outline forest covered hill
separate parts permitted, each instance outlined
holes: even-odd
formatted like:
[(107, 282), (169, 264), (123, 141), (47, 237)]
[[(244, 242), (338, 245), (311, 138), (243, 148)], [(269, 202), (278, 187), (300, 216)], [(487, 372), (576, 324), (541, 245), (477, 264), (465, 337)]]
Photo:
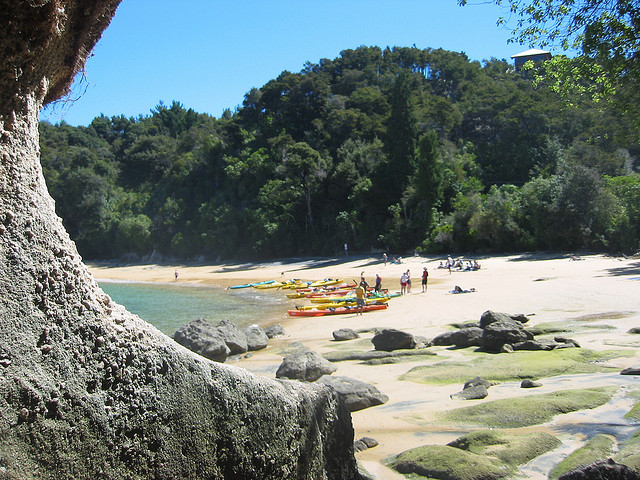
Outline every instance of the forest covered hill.
[(560, 250), (590, 249), (628, 253), (640, 250), (640, 137), (633, 121), (604, 102), (594, 103), (589, 97), (561, 98), (543, 84), (533, 85), (531, 72), (516, 71), (511, 64), (497, 59), (472, 63), (464, 54), (437, 49), (363, 47), (343, 51), (337, 59), (308, 63), (300, 73), (283, 72), (260, 88), (249, 90), (241, 107), (218, 118), (193, 111), (176, 102), (156, 106), (149, 115), (132, 118), (99, 116), (88, 127), (40, 123), (41, 163), (59, 215), (85, 259), (102, 259), (156, 252), (170, 257), (253, 258), (337, 254), (347, 242), (351, 252), (370, 252), (373, 248), (401, 254), (409, 252)]

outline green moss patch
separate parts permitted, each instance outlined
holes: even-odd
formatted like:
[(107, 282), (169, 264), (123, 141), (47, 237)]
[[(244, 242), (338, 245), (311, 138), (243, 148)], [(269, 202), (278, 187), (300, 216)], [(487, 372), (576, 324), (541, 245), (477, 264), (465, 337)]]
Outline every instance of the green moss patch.
[(601, 373), (618, 371), (619, 369), (602, 365), (601, 362), (624, 356), (633, 356), (635, 352), (614, 350), (602, 352), (578, 348), (569, 348), (549, 351), (518, 351), (507, 354), (496, 354), (476, 353), (469, 361), (461, 362), (440, 362), (435, 365), (415, 367), (401, 377), (401, 380), (410, 381), (418, 383), (441, 384), (463, 383), (473, 376), (479, 376), (493, 382), (515, 381), (527, 378), (541, 378), (569, 374)]
[(592, 438), (582, 447), (573, 452), (552, 469), (549, 475), (549, 479), (554, 480), (563, 474), (581, 466), (589, 465), (596, 461), (608, 458), (611, 454), (616, 443), (615, 438), (609, 435), (599, 434)]
[(529, 426), (548, 422), (556, 415), (570, 412), (596, 408), (608, 402), (616, 390), (615, 386), (606, 388), (569, 390), (537, 395), (530, 395), (525, 397), (504, 399), (487, 402), (442, 413), (441, 417), (446, 421), (458, 424), (477, 425), (506, 428)]
[(620, 451), (613, 457), (616, 462), (621, 463), (639, 472), (640, 472), (640, 429), (635, 432), (633, 436), (619, 445)]
[(537, 433), (514, 435), (484, 430), (463, 436), (446, 446), (432, 445), (420, 447), (403, 452), (388, 462), (389, 466), (404, 474), (413, 474), (424, 478), (450, 480), (487, 480), (503, 478), (516, 472), (517, 468), (538, 456), (559, 446), (561, 442), (553, 436), (545, 433)]
[(634, 405), (630, 410), (630, 411), (625, 414), (625, 418), (627, 418), (634, 421), (640, 421), (640, 400), (634, 404)]

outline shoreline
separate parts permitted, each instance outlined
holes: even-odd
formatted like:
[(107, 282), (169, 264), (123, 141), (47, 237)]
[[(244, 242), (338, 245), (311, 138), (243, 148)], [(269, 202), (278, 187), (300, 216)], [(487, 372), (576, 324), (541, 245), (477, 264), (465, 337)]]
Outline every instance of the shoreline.
[[(283, 357), (282, 350), (292, 342), (301, 342), (309, 349), (321, 354), (339, 350), (372, 350), (371, 333), (361, 333), (361, 339), (348, 342), (333, 342), (332, 332), (343, 327), (370, 332), (375, 328), (394, 328), (430, 339), (448, 330), (451, 323), (477, 322), (485, 310), (529, 315), (528, 327), (551, 322), (585, 325), (589, 327), (569, 336), (578, 340), (582, 347), (598, 351), (617, 349), (630, 352), (631, 356), (616, 359), (608, 363), (620, 369), (638, 364), (637, 354), (640, 342), (626, 332), (633, 327), (640, 327), (640, 259), (607, 256), (599, 254), (582, 256), (580, 261), (572, 261), (569, 254), (533, 254), (527, 253), (478, 258), (482, 268), (478, 271), (460, 272), (436, 268), (445, 257), (408, 257), (400, 264), (383, 265), (381, 259), (369, 257), (343, 257), (336, 259), (293, 259), (289, 262), (225, 264), (221, 265), (133, 265), (114, 267), (88, 264), (97, 281), (116, 280), (175, 283), (174, 270), (179, 270), (178, 283), (227, 286), (258, 281), (297, 278), (308, 280), (331, 278), (358, 279), (362, 271), (371, 285), (377, 272), (383, 277), (383, 286), (391, 292), (400, 291), (399, 276), (409, 268), (413, 278), (412, 293), (390, 300), (388, 309), (359, 316), (353, 314), (322, 317), (288, 317), (286, 311), (272, 323), (281, 323), (287, 336), (271, 340), (267, 349), (254, 352), (250, 357), (227, 363), (273, 379)], [(367, 435), (381, 442), (378, 446), (356, 454), (356, 458), (379, 480), (393, 480), (405, 478), (382, 465), (383, 458), (420, 445), (446, 443), (461, 435), (461, 429), (440, 424), (436, 419), (438, 412), (469, 405), (474, 402), (450, 399), (450, 395), (462, 390), (459, 384), (438, 385), (420, 384), (399, 380), (402, 375), (417, 366), (452, 360), (470, 362), (473, 358), (466, 349), (458, 350), (445, 347), (429, 347), (437, 355), (430, 360), (418, 359), (373, 366), (354, 361), (338, 362), (336, 375), (355, 378), (373, 384), (390, 398), (386, 404), (352, 413), (356, 440)], [(429, 270), (428, 292), (422, 294), (419, 275), (425, 265)], [(455, 295), (448, 293), (456, 285), (477, 291), (467, 294)], [(514, 387), (503, 388), (506, 396), (531, 394)], [(501, 395), (496, 388), (485, 400), (490, 401)], [(280, 291), (272, 294), (287, 297)], [(537, 478), (532, 473), (524, 478)], [(598, 377), (589, 377), (593, 383)]]

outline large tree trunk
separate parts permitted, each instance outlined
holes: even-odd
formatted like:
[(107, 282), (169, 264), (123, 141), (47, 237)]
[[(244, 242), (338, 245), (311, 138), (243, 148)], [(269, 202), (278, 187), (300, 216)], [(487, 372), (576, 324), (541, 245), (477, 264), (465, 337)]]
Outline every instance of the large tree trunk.
[(350, 414), (333, 393), (324, 388), (255, 377), (243, 369), (213, 363), (184, 349), (157, 330), (110, 300), (93, 280), (54, 211), (54, 203), (46, 189), (39, 161), (38, 116), (41, 105), (64, 94), (117, 7), (119, 0), (0, 0), (3, 27), (0, 37), (0, 212), (0, 478), (125, 478), (358, 479), (352, 447), (353, 437)]

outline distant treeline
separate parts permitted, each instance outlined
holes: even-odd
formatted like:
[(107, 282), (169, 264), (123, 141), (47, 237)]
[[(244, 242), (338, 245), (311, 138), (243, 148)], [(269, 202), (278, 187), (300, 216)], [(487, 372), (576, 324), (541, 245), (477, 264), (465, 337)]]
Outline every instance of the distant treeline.
[(563, 100), (543, 85), (533, 86), (527, 72), (518, 72), (506, 61), (470, 62), (464, 54), (432, 49), (362, 47), (342, 52), (338, 58), (307, 64), (300, 73), (283, 72), (279, 77), (247, 93), (242, 106), (217, 118), (196, 112), (177, 103), (158, 105), (149, 115), (136, 118), (99, 116), (87, 128), (41, 122), (42, 166), (58, 212), (82, 255), (89, 259), (114, 258), (127, 254), (145, 255), (154, 252), (173, 257), (256, 258), (337, 254), (347, 242), (350, 252), (370, 252), (372, 248), (398, 253), (417, 252), (560, 250), (591, 249), (633, 253), (640, 248), (640, 189), (638, 133), (623, 115), (586, 97)]

